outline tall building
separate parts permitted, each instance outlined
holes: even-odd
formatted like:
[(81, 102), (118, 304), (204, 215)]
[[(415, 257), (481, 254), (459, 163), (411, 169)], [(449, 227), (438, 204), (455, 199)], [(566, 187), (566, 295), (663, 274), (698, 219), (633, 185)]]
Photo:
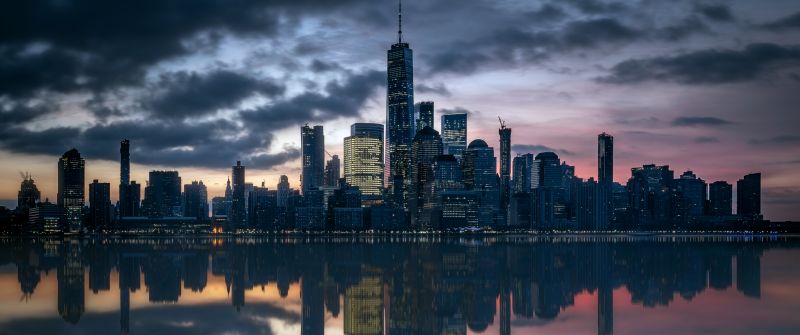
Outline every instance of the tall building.
[(366, 201), (377, 199), (381, 197), (384, 184), (384, 174), (383, 133), (383, 125), (377, 124), (358, 123), (351, 126), (351, 136), (344, 138), (344, 177), (347, 184), (357, 187), (361, 190), (363, 199)]
[(566, 166), (562, 166), (560, 159), (557, 154), (550, 152), (543, 152), (536, 155), (534, 161), (534, 166), (531, 173), (532, 177), (536, 179), (533, 194), (533, 220), (535, 228), (546, 229), (559, 228), (566, 216), (566, 195), (569, 193), (564, 189), (564, 185)]
[(443, 146), (444, 153), (452, 155), (461, 160), (464, 152), (467, 146), (467, 113), (458, 113), (456, 114), (447, 114), (441, 116), (441, 123)]
[(498, 131), (500, 139), (500, 207), (502, 211), (507, 208), (509, 200), (511, 169), (511, 139), (512, 129), (507, 127), (506, 126), (504, 121), (500, 120), (501, 126)]
[(67, 226), (67, 231), (73, 233), (81, 232), (82, 226), (84, 199), (84, 186), (85, 162), (78, 151), (73, 148), (63, 154), (58, 163), (58, 185), (57, 204), (65, 210), (65, 222)]
[(708, 214), (714, 216), (728, 216), (732, 215), (732, 185), (724, 181), (717, 181), (709, 185), (709, 203)]
[(145, 188), (145, 197), (142, 203), (142, 215), (153, 218), (168, 217), (178, 217), (182, 216), (181, 185), (181, 179), (177, 171), (150, 171), (148, 184)]
[(287, 207), (287, 201), (291, 192), (290, 186), (287, 175), (280, 175), (279, 182), (277, 186), (277, 207)]
[(430, 101), (426, 101), (415, 104), (416, 128), (415, 128), (417, 132), (423, 129), (427, 126), (428, 127), (434, 128), (434, 102)]
[(513, 165), (513, 177), (511, 190), (513, 194), (520, 193), (531, 193), (531, 189), (533, 188), (532, 179), (532, 170), (534, 162), (534, 155), (529, 153), (528, 154), (520, 155), (514, 157), (512, 167)]
[(598, 192), (598, 184), (592, 177), (589, 180), (580, 182), (577, 188), (575, 203), (576, 203), (575, 210), (577, 228), (581, 230), (602, 230), (601, 224), (601, 220), (597, 213), (599, 205), (601, 205), (597, 198)]
[(387, 52), (387, 100), (386, 135), (387, 165), (389, 180), (393, 180), (395, 177), (408, 178), (410, 167), (410, 148), (414, 133), (414, 94), (413, 71), (413, 53), (408, 44), (402, 41), (402, 13), (400, 7), (398, 13), (398, 41)]
[(737, 181), (737, 215), (746, 220), (756, 220), (761, 219), (761, 173), (753, 173), (745, 176), (741, 179)]
[(249, 227), (265, 230), (271, 230), (275, 228), (276, 215), (277, 211), (277, 192), (268, 190), (262, 182), (262, 187), (254, 187), (248, 198), (248, 212), (247, 214)]
[(324, 186), (329, 187), (337, 187), (341, 174), (340, 170), (341, 165), (340, 160), (338, 155), (332, 155), (330, 160), (328, 160), (325, 167), (324, 180)]
[(200, 221), (207, 221), (209, 213), (207, 188), (202, 181), (192, 181), (192, 184), (184, 184), (183, 209), (183, 216), (188, 217), (193, 217)]
[(599, 203), (596, 214), (598, 218), (599, 230), (609, 230), (614, 219), (614, 208), (612, 196), (613, 184), (613, 149), (614, 137), (606, 133), (602, 133), (598, 135), (598, 163), (597, 200)]
[(309, 190), (315, 190), (324, 185), (324, 168), (325, 160), (324, 137), (323, 126), (319, 125), (312, 127), (305, 125), (301, 128), (302, 162), (302, 172), (301, 181), (303, 194)]
[(412, 199), (412, 227), (423, 229), (431, 229), (431, 217), (434, 201), (432, 193), (432, 185), (434, 178), (433, 164), (436, 158), (442, 154), (442, 141), (438, 132), (428, 125), (416, 134), (412, 143), (411, 189)]
[(17, 210), (23, 211), (27, 211), (28, 209), (36, 207), (36, 205), (40, 200), (41, 194), (30, 175), (26, 174), (20, 186), (20, 190), (18, 193), (18, 197)]
[(112, 216), (110, 194), (110, 183), (99, 183), (96, 178), (89, 186), (89, 196), (91, 229), (97, 229), (110, 228)]
[(495, 224), (495, 216), (499, 210), (500, 205), (499, 182), (496, 170), (496, 159), (494, 155), (494, 149), (487, 144), (484, 140), (476, 139), (471, 142), (464, 154), (463, 163), (463, 172), (465, 188), (477, 192), (480, 201), (479, 222), (479, 226), (491, 226)]
[(650, 164), (632, 169), (632, 176), (629, 180), (627, 186), (629, 198), (629, 206), (628, 210), (630, 217), (631, 223), (636, 227), (647, 230), (668, 228), (672, 218), (671, 203), (671, 188), (674, 178), (674, 172), (667, 166), (658, 166)]
[(118, 193), (119, 198), (118, 199), (119, 205), (117, 209), (120, 218), (125, 217), (132, 217), (140, 215), (140, 210), (141, 190), (140, 185), (130, 181), (130, 143), (128, 139), (123, 139), (120, 143), (120, 183)]
[(245, 166), (241, 165), (241, 161), (237, 161), (236, 165), (232, 167), (232, 177), (231, 209), (228, 215), (228, 224), (232, 229), (243, 228), (246, 224), (247, 213), (246, 210), (246, 196), (245, 173)]
[(691, 171), (686, 171), (678, 178), (674, 180), (672, 192), (673, 192), (673, 216), (674, 222), (678, 227), (687, 228), (691, 225), (697, 222), (700, 217), (705, 214), (706, 185), (705, 181), (699, 178)]

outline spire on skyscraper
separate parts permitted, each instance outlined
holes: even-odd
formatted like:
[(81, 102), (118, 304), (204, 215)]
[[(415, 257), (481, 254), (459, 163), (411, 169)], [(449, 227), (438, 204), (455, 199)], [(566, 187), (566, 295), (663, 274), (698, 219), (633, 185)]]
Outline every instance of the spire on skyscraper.
[(402, 1), (398, 0), (398, 43), (402, 43)]

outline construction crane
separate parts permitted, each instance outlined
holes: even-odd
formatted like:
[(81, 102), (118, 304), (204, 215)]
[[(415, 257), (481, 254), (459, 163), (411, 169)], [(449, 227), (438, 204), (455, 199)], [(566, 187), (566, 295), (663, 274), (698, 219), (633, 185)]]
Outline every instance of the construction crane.
[(498, 118), (498, 119), (500, 123), (501, 129), (505, 129), (506, 127), (506, 122), (501, 119), (499, 115)]

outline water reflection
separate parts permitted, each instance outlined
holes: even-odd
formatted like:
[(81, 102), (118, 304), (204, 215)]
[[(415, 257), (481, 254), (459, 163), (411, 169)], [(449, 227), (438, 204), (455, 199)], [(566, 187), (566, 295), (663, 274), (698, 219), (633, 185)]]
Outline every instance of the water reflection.
[[(579, 325), (578, 331), (602, 334), (623, 333), (630, 329), (615, 329), (615, 306), (640, 306), (653, 313), (670, 313), (657, 307), (670, 305), (677, 300), (691, 301), (708, 290), (758, 299), (762, 296), (761, 258), (768, 250), (788, 250), (796, 253), (798, 241), (788, 238), (680, 238), (582, 237), (547, 238), (511, 237), (486, 239), (406, 238), (233, 239), (181, 238), (90, 240), (2, 240), (0, 247), (1, 281), (9, 285), (15, 271), (18, 288), (4, 287), (2, 314), (15, 310), (0, 320), (0, 333), (39, 333), (47, 331), (93, 333), (107, 333), (113, 327), (124, 333), (212, 333), (216, 332), (318, 334), (329, 332), (349, 334), (463, 334), (479, 332), (509, 334), (530, 325), (540, 326), (558, 322), (570, 323), (573, 318), (560, 318), (563, 313), (592, 307), (597, 322)], [(30, 305), (41, 301), (56, 304), (60, 320)], [(87, 311), (87, 297), (102, 296), (97, 305), (115, 305)], [(274, 287), (278, 295), (273, 300), (259, 298), (266, 287)], [(45, 287), (40, 294), (40, 285), (55, 281), (55, 298)], [(20, 301), (8, 301), (10, 290), (22, 294)], [(225, 288), (223, 293), (208, 288), (216, 283)], [(782, 326), (796, 331), (796, 325), (787, 320)], [(182, 301), (182, 294), (195, 296), (189, 303)], [(293, 288), (300, 292), (294, 303), (290, 293)], [(591, 300), (589, 305), (576, 303), (576, 299)], [(219, 295), (230, 305), (220, 304)]]

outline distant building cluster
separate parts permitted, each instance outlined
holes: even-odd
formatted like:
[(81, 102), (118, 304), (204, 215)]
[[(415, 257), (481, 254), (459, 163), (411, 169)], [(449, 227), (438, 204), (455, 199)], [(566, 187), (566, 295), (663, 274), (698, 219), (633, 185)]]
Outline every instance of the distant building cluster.
[(387, 89), (386, 124), (354, 123), (344, 142), (343, 159), (326, 151), (323, 125), (301, 126), (301, 188), (293, 189), (284, 175), (274, 190), (246, 182), (246, 167), (239, 162), (233, 167), (224, 196), (210, 199), (202, 180), (183, 184), (178, 171), (151, 171), (144, 189), (130, 178), (130, 141), (120, 141), (120, 181), (117, 204), (110, 203), (111, 185), (94, 180), (89, 187), (89, 207), (85, 203), (85, 161), (76, 149), (68, 150), (58, 161), (58, 202), (42, 201), (32, 178), (26, 175), (20, 187), (18, 208), (0, 210), (4, 230), (37, 233), (82, 233), (102, 231), (153, 232), (189, 231), (210, 232), (334, 231), (372, 230), (393, 231), (513, 230), (572, 231), (654, 230), (659, 231), (738, 227), (734, 224), (761, 222), (761, 174), (747, 175), (736, 183), (736, 216), (733, 211), (733, 186), (722, 180), (708, 184), (689, 170), (677, 177), (668, 166), (645, 165), (633, 168), (626, 186), (614, 182), (614, 137), (605, 133), (598, 135), (598, 178), (585, 180), (575, 175), (575, 169), (552, 152), (526, 153), (512, 157), (512, 129), (500, 118), (499, 163), (494, 148), (482, 139), (467, 140), (468, 114), (442, 114), (439, 131), (434, 129), (434, 101), (414, 103), (413, 54), (408, 44), (400, 36), (387, 52)]

